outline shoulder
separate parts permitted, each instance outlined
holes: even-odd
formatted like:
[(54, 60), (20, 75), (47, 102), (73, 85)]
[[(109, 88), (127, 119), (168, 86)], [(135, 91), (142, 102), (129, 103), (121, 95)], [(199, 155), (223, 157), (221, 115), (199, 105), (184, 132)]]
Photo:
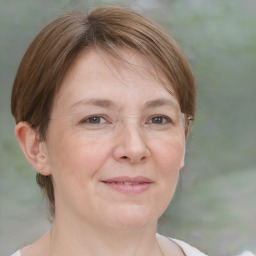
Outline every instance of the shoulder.
[(159, 242), (160, 247), (167, 256), (170, 251), (171, 246), (174, 244), (182, 251), (182, 255), (189, 256), (207, 256), (207, 255), (199, 251), (199, 250), (184, 242), (176, 239), (174, 239), (157, 234), (157, 238)]
[(194, 256), (207, 256), (207, 255), (199, 251), (199, 250), (184, 242), (176, 239), (170, 239), (179, 245), (182, 249), (184, 251), (185, 255)]
[(21, 256), (20, 251), (21, 250), (18, 251), (11, 255), (12, 256)]
[(256, 256), (250, 251), (244, 251), (244, 252), (238, 255), (239, 256)]

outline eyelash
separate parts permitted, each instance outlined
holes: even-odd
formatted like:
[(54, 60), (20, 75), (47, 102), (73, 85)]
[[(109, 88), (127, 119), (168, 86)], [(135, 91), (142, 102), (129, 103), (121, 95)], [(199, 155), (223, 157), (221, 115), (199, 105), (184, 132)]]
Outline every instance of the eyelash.
[[(81, 123), (84, 124), (96, 125), (99, 124), (106, 124), (106, 123), (110, 124), (111, 122), (108, 121), (105, 116), (99, 115), (94, 115), (87, 117), (79, 122)], [(152, 115), (148, 121), (146, 121), (146, 124), (155, 125), (164, 125), (172, 123), (171, 117), (170, 119), (169, 117), (162, 115), (154, 115), (153, 117)], [(163, 122), (157, 123), (158, 122), (154, 123), (153, 120), (154, 118), (158, 118), (158, 119)], [(93, 121), (94, 118), (94, 120), (97, 119), (104, 119), (104, 122), (101, 122), (101, 120), (98, 121), (100, 122), (91, 122), (89, 121)], [(165, 120), (164, 122), (162, 121)]]
[[(172, 122), (171, 118), (168, 117), (164, 115), (153, 115), (155, 116), (151, 116), (150, 119), (145, 123), (147, 124), (160, 125), (164, 125), (172, 123)], [(165, 122), (159, 123), (154, 123), (151, 121), (155, 118), (159, 118), (161, 120), (165, 119)]]
[(106, 123), (110, 123), (104, 116), (100, 115), (94, 115), (87, 117), (81, 120), (80, 123), (84, 124), (88, 124), (92, 125), (97, 124), (95, 125), (99, 124), (103, 124), (101, 122), (97, 123), (99, 122), (92, 123), (94, 122), (90, 123), (89, 121), (91, 120), (91, 122), (93, 118), (105, 119), (104, 120), (104, 124)]

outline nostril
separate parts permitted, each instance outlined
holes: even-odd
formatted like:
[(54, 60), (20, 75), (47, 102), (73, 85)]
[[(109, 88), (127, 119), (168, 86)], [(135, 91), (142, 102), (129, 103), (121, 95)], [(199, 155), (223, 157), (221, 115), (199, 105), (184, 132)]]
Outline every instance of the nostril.
[(126, 156), (121, 157), (124, 159), (125, 159), (129, 158)]

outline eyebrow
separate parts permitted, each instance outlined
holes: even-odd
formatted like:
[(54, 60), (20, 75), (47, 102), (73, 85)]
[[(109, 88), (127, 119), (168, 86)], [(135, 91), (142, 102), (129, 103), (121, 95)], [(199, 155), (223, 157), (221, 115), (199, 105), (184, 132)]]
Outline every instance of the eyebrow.
[(172, 99), (158, 98), (160, 99), (151, 100), (145, 103), (144, 108), (145, 109), (150, 108), (154, 108), (163, 106), (167, 106), (176, 107), (177, 105)]
[[(108, 99), (100, 98), (94, 98), (90, 99), (84, 99), (79, 101), (75, 103), (71, 106), (71, 109), (81, 106), (88, 105), (97, 106), (99, 107), (111, 109), (118, 108), (118, 106), (112, 101)], [(158, 98), (158, 99), (151, 100), (146, 102), (144, 105), (143, 109), (154, 108), (158, 107), (165, 106), (177, 107), (177, 104), (171, 99), (162, 98)]]
[(71, 108), (75, 108), (82, 105), (91, 105), (100, 107), (105, 108), (114, 108), (115, 105), (111, 100), (98, 98), (94, 98), (90, 99), (84, 99), (75, 103), (71, 106)]

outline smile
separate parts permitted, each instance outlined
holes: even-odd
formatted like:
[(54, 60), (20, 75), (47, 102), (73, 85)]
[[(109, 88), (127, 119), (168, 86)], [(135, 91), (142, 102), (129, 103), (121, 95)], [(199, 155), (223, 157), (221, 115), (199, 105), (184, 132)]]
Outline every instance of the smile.
[(153, 181), (148, 178), (140, 176), (134, 177), (122, 176), (124, 177), (117, 177), (103, 181), (104, 184), (113, 189), (121, 193), (126, 194), (138, 194), (144, 192), (150, 188), (153, 183)]
[(108, 183), (117, 184), (130, 185), (135, 185), (142, 184), (144, 183), (134, 182), (105, 182)]

